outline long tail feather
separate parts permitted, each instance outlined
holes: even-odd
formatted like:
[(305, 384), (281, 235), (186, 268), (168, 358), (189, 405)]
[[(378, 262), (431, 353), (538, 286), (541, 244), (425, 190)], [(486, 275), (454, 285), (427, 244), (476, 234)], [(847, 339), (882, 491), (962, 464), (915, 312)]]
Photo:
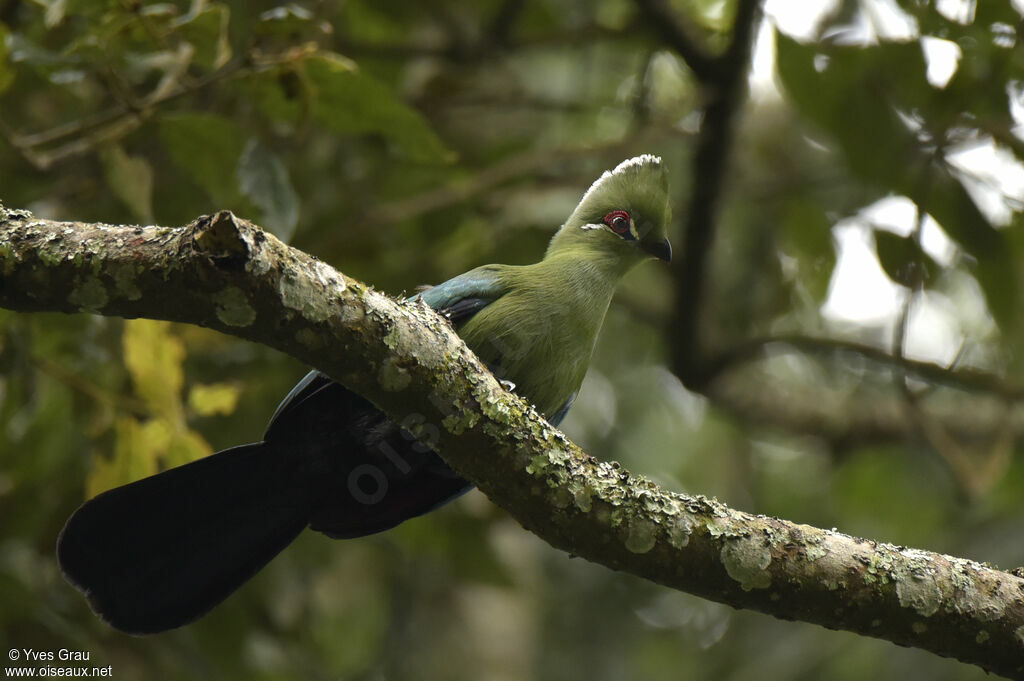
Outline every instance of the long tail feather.
[(197, 619), (232, 593), (296, 538), (310, 520), (310, 495), (293, 459), (263, 442), (236, 447), (105, 493), (85, 503), (69, 519), (56, 543), (59, 563), (68, 580), (86, 594), (94, 610), (116, 629), (135, 634), (152, 633), (177, 627)]

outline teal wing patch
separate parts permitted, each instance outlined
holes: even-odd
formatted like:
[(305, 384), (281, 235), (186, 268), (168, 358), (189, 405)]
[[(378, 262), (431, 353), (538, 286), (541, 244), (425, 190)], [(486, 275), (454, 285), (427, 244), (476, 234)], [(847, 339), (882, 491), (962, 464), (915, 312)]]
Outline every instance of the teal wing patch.
[(425, 290), (414, 296), (412, 300), (421, 299), (429, 306), (447, 318), (456, 326), (466, 321), (479, 311), (503, 295), (507, 290), (502, 284), (494, 266), (483, 266), (457, 276), (443, 283)]

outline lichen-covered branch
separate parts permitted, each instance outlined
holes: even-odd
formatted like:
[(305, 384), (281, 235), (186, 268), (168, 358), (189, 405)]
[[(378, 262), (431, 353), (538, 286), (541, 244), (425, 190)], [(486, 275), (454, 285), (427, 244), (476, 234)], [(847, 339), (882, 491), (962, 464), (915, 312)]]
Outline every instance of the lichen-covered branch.
[(964, 559), (879, 543), (777, 519), (740, 513), (714, 500), (668, 492), (612, 463), (595, 460), (569, 441), (515, 395), (503, 390), (441, 317), (422, 305), (397, 301), (284, 244), (228, 212), (201, 218), (183, 229), (52, 222), (0, 207), (0, 306), (20, 311), (59, 311), (163, 319), (202, 325), (273, 347), (321, 369), (369, 399), (438, 450), (445, 460), (530, 530), (558, 548), (596, 562), (723, 603), (873, 636), (951, 657), (1015, 679), (1024, 679), (1024, 578)]

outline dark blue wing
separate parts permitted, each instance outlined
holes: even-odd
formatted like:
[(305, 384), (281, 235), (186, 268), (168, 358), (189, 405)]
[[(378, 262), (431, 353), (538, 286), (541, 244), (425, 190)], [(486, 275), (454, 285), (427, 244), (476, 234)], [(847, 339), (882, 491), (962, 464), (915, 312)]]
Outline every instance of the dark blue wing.
[(273, 425), (285, 411), (300, 403), (309, 396), (332, 382), (326, 374), (314, 369), (305, 375), (289, 392), (278, 405), (270, 420), (267, 431), (269, 431)]
[[(450, 321), (457, 328), (481, 310), (506, 292), (497, 275), (497, 267), (488, 265), (477, 268), (427, 289), (412, 297), (411, 300), (421, 299), (428, 305)], [(313, 370), (297, 383), (279, 404), (271, 418), (267, 430), (268, 434), (274, 429), (274, 425), (285, 413), (333, 382), (328, 376), (317, 370)]]

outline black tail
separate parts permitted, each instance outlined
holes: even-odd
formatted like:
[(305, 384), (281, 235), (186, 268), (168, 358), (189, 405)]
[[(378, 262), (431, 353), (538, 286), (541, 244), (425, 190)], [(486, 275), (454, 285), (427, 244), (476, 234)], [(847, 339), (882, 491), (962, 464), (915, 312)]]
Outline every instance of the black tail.
[(138, 634), (162, 631), (190, 623), (218, 604), (294, 540), (309, 522), (311, 495), (294, 459), (263, 442), (236, 447), (105, 493), (85, 503), (68, 520), (57, 542), (58, 561), (67, 579), (87, 596), (94, 610), (116, 629)]

